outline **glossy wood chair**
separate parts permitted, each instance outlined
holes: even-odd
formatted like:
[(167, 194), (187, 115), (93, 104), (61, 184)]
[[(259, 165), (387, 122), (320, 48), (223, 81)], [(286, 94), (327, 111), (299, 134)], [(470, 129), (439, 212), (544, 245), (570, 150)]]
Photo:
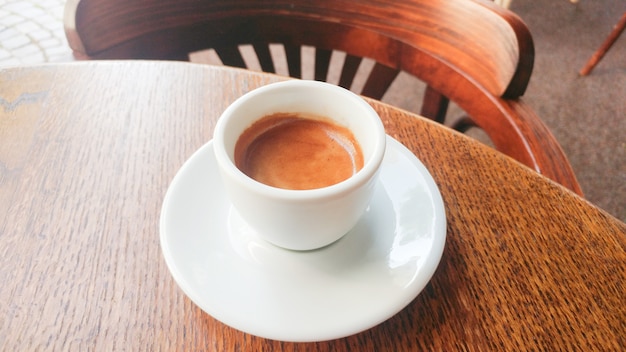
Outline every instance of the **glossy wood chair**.
[(459, 106), (469, 118), (461, 120), (457, 127), (461, 130), (469, 126), (478, 126), (484, 130), (497, 149), (578, 193), (582, 192), (570, 165), (556, 139), (543, 122), (521, 98), (527, 87), (534, 63), (534, 45), (528, 29), (518, 16), (490, 1), (478, 0), (321, 0), (317, 1), (293, 0), (69, 0), (66, 6), (65, 27), (68, 40), (77, 57), (93, 59), (151, 59), (188, 60), (190, 53), (213, 48), (224, 64), (246, 68), (246, 61), (241, 52), (241, 45), (252, 46), (263, 71), (275, 72), (275, 65), (269, 44), (279, 43), (283, 45), (290, 77), (301, 77), (302, 47), (315, 47), (315, 79), (325, 80), (333, 52), (346, 53), (338, 84), (349, 89), (364, 57), (376, 63), (359, 93), (380, 100), (401, 70), (426, 83), (421, 114), (440, 122), (444, 120), (449, 101)]

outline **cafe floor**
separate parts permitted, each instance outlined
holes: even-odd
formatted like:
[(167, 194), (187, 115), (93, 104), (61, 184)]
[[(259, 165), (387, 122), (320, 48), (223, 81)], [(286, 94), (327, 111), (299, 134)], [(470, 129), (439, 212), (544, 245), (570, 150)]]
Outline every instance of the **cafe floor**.
[[(534, 71), (525, 99), (544, 120), (560, 142), (574, 169), (587, 199), (626, 223), (626, 125), (626, 42), (626, 34), (622, 35), (592, 73), (586, 77), (578, 77), (577, 72), (603, 41), (626, 8), (624, 0), (582, 0), (575, 4), (564, 0), (512, 0), (510, 9), (518, 14), (528, 25), (535, 40), (536, 54)], [(72, 57), (63, 29), (64, 0), (0, 0), (0, 68), (28, 64), (69, 61)], [(409, 94), (396, 94), (382, 100), (414, 112), (415, 99)], [(410, 82), (397, 91), (404, 92), (412, 90)]]

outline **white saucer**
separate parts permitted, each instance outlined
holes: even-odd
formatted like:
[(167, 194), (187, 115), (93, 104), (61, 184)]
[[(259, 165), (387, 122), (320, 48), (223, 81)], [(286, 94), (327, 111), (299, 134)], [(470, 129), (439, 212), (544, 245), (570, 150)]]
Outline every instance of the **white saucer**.
[(390, 318), (411, 302), (427, 284), (439, 263), (444, 247), (446, 232), (445, 212), (441, 196), (431, 176), (419, 160), (400, 143), (388, 136), (387, 150), (381, 171), (379, 184), (369, 209), (353, 230), (334, 244), (315, 251), (299, 252), (281, 249), (257, 238), (232, 208), (222, 189), (211, 142), (199, 149), (183, 166), (173, 180), (164, 200), (160, 225), (162, 250), (167, 264), (175, 280), (188, 297), (203, 310), (218, 320), (236, 329), (265, 338), (287, 341), (322, 341), (348, 336), (370, 328)]

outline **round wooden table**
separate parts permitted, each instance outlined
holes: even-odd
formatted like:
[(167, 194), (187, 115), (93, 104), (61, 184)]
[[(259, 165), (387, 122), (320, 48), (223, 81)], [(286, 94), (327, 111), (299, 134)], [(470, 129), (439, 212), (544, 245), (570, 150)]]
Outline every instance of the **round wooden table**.
[(271, 75), (185, 63), (122, 61), (60, 64), (4, 69), (0, 71), (0, 313), (0, 350), (240, 350), (331, 351), (350, 350), (377, 351), (425, 350), (618, 350), (626, 347), (626, 225), (566, 189), (482, 144), (427, 120), (376, 101), (370, 101), (383, 120), (389, 135), (404, 143), (426, 166), (438, 185), (445, 204), (447, 219), (447, 238), (443, 257), (430, 283), (405, 309), (376, 327), (342, 339), (311, 343), (288, 343), (251, 336), (224, 325), (199, 309), (176, 285), (163, 259), (159, 242), (159, 219), (163, 198), (174, 175), (193, 152), (210, 140), (216, 119), (233, 100), (251, 89), (283, 78)]

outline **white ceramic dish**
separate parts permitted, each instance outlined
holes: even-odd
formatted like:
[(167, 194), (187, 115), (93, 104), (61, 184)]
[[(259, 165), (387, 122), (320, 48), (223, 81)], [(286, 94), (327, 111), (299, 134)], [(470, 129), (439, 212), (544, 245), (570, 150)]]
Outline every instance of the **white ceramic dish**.
[(388, 136), (386, 153), (381, 171), (379, 184), (370, 206), (363, 217), (351, 231), (338, 241), (328, 246), (314, 251), (300, 252), (281, 249), (258, 238), (232, 208), (222, 189), (211, 142), (202, 147), (185, 163), (172, 182), (163, 202), (160, 226), (162, 251), (172, 276), (187, 296), (203, 310), (221, 322), (245, 332), (265, 338), (287, 341), (322, 341), (348, 336), (370, 328), (386, 320), (404, 308), (421, 292), (435, 271), (444, 249), (446, 230), (445, 212), (441, 196), (431, 176), (421, 162), (400, 143)]

